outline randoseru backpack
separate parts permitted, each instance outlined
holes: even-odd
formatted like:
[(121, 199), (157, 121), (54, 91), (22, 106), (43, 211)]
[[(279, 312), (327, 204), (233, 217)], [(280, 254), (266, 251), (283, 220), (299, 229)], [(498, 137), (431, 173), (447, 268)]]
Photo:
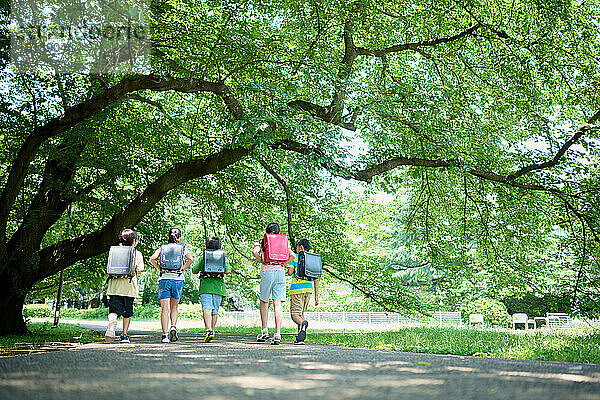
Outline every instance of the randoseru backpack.
[(204, 277), (223, 278), (225, 272), (226, 254), (224, 249), (215, 249), (217, 250), (205, 249), (204, 252), (204, 266), (203, 271), (200, 277)]
[(310, 253), (302, 251), (298, 255), (298, 265), (297, 274), (298, 278), (306, 280), (314, 280), (320, 278), (322, 274), (322, 267), (321, 256), (317, 254)]
[(284, 263), (288, 260), (289, 254), (288, 240), (287, 235), (281, 234), (265, 234), (263, 238), (263, 263)]
[(133, 246), (111, 246), (109, 252), (107, 267), (107, 272), (110, 278), (116, 278), (127, 277), (132, 278), (135, 274), (135, 261), (136, 251)]
[(160, 251), (160, 255), (159, 266), (162, 271), (171, 272), (180, 272), (183, 266), (184, 262), (183, 260), (184, 256), (184, 248), (183, 244), (173, 243), (162, 244)]

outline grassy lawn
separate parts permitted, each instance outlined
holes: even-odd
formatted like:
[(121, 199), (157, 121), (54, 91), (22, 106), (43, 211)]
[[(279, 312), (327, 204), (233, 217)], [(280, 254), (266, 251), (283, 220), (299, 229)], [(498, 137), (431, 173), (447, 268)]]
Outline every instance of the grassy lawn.
[[(407, 327), (396, 331), (353, 333), (322, 335), (309, 335), (307, 343), (387, 350), (424, 353), (490, 357), (512, 359), (522, 359), (562, 361), (590, 363), (600, 363), (600, 333), (574, 333), (540, 330), (526, 332), (522, 331), (515, 332), (508, 330), (423, 327)], [(284, 341), (293, 341), (294, 337), (284, 337)]]
[[(257, 334), (260, 330), (260, 326), (249, 326), (239, 325), (225, 326), (221, 326), (217, 323), (216, 333), (246, 333)], [(204, 328), (186, 328), (184, 329), (177, 329), (181, 332), (185, 332), (202, 333), (206, 332)], [(285, 334), (296, 334), (298, 329), (294, 328), (282, 328), (281, 332)], [(275, 329), (271, 328), (269, 330), (270, 335), (273, 335)], [(313, 330), (314, 332), (318, 330)]]
[(63, 349), (71, 347), (79, 343), (87, 343), (96, 341), (102, 339), (103, 334), (73, 325), (66, 324), (62, 324), (57, 328), (52, 328), (52, 324), (48, 323), (31, 323), (27, 326), (30, 332), (28, 335), (20, 335), (0, 336), (0, 356), (8, 356)]

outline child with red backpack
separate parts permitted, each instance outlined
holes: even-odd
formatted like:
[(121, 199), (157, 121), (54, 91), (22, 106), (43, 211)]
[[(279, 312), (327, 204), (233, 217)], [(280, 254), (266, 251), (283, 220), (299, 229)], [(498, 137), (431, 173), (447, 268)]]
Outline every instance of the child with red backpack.
[(275, 318), (275, 333), (270, 344), (279, 345), (281, 341), (281, 327), (283, 319), (282, 302), (286, 299), (285, 276), (284, 266), (294, 259), (294, 254), (289, 247), (287, 235), (280, 235), (280, 226), (276, 223), (269, 223), (266, 228), (266, 232), (260, 243), (254, 243), (253, 254), (256, 260), (261, 263), (260, 278), (260, 312), (262, 329), (257, 338), (257, 342), (264, 342), (269, 339), (269, 335), (267, 326), (268, 320), (269, 299), (273, 298), (273, 303)]

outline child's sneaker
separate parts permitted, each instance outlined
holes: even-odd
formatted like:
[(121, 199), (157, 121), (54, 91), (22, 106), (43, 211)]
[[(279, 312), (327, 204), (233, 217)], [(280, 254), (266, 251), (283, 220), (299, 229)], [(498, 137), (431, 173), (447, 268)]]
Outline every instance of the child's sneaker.
[(207, 343), (211, 341), (214, 337), (214, 332), (211, 330), (207, 330), (205, 334), (204, 342)]
[(113, 320), (109, 320), (107, 329), (105, 335), (105, 341), (109, 343), (115, 342), (114, 341), (116, 336), (115, 332), (116, 330), (117, 320), (115, 319)]
[(177, 329), (175, 326), (171, 326), (169, 333), (169, 340), (170, 342), (174, 342), (178, 340), (178, 336)]
[(279, 345), (281, 341), (281, 336), (276, 334), (273, 338), (271, 342), (271, 345)]
[(170, 343), (170, 342), (169, 338), (167, 334), (163, 334), (162, 337), (161, 342), (164, 343)]
[(120, 336), (120, 342), (123, 343), (131, 343), (130, 340), (129, 336), (126, 334), (124, 334)]
[(305, 342), (303, 341), (299, 341), (297, 339), (294, 343), (294, 345), (305, 345)]
[(306, 338), (306, 333), (308, 325), (308, 323), (305, 319), (301, 324), (299, 331), (297, 335), (296, 342), (302, 342), (303, 345)]
[(269, 338), (270, 337), (268, 331), (264, 332), (265, 331), (261, 331), (261, 333), (259, 333), (256, 340), (258, 341), (256, 342), (266, 342)]

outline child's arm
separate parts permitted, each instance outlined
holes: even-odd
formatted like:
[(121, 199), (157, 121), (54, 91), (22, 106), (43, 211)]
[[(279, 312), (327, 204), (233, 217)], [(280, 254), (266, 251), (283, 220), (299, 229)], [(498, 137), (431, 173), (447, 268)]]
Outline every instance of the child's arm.
[(319, 280), (318, 278), (314, 280), (314, 285), (315, 301), (315, 305), (316, 307), (319, 303), (318, 294), (318, 284)]
[(294, 260), (288, 263), (287, 274), (291, 276), (294, 274), (295, 269), (297, 265), (296, 257), (294, 253)]
[(135, 263), (136, 274), (141, 274), (141, 273), (144, 269), (144, 263), (142, 253), (136, 250), (136, 254)]
[(260, 263), (262, 263), (261, 250), (260, 244), (256, 243), (254, 243), (252, 251), (253, 256), (254, 256), (256, 261)]
[(226, 275), (232, 273), (232, 270), (230, 264), (228, 260), (226, 260), (225, 265), (225, 270), (224, 274)]
[(198, 274), (201, 270), (202, 265), (202, 260), (200, 259), (193, 265), (192, 269), (192, 273), (194, 274)]
[(155, 251), (155, 252), (150, 258), (149, 260), (150, 262), (155, 268), (160, 269), (160, 267), (157, 261), (158, 258), (160, 254), (160, 248)]
[(193, 262), (193, 258), (191, 254), (192, 253), (187, 253), (183, 256), (186, 258), (186, 261), (182, 269), (182, 271), (184, 271), (191, 266)]
[(295, 253), (290, 249), (292, 248), (288, 248), (288, 258), (286, 262), (286, 264), (288, 264), (293, 261), (294, 261), (295, 257)]

